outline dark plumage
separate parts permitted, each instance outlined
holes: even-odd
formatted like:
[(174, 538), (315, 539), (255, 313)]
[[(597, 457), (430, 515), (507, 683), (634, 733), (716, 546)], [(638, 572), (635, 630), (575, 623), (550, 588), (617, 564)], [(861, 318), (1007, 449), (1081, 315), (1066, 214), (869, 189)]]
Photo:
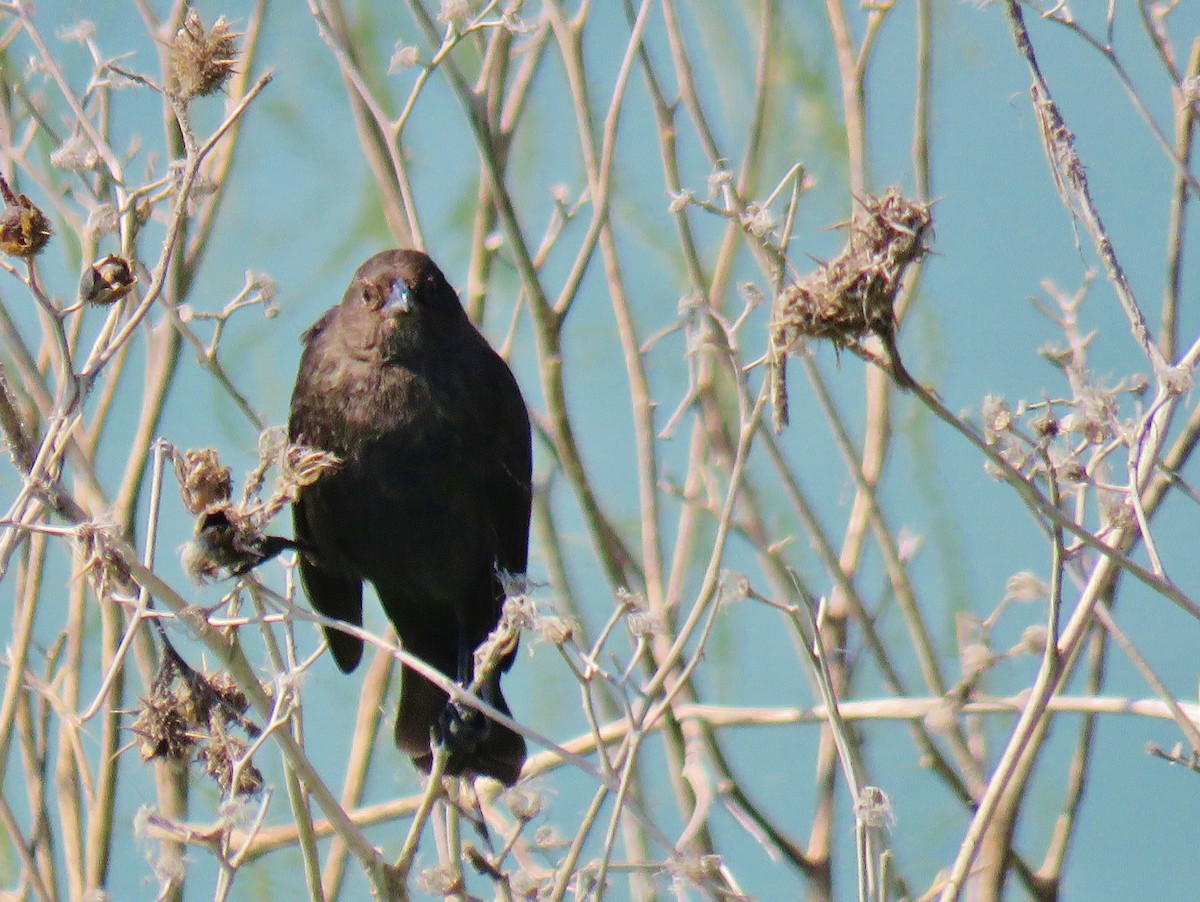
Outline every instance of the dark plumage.
[[(531, 441), (527, 410), (512, 372), (468, 319), (454, 291), (428, 256), (408, 249), (377, 253), (359, 268), (340, 305), (329, 310), (303, 337), (305, 347), (291, 404), (289, 440), (337, 454), (342, 465), (301, 490), (294, 508), (295, 537), (303, 548), (299, 574), (313, 608), (327, 616), (361, 626), (363, 580), (371, 582), (405, 649), (464, 685), (473, 679), (473, 651), (497, 624), (505, 595), (500, 576), (526, 571), (531, 499)], [(525, 757), (524, 739), (504, 726), (449, 704), (447, 694), (405, 667), (395, 731), (396, 744), (425, 771), (431, 766), (431, 732), (450, 749), (448, 774), (488, 774), (509, 785), (516, 781)], [(329, 645), (340, 670), (350, 673), (361, 660), (362, 641), (336, 629), (325, 630)], [(509, 713), (498, 681), (513, 659), (511, 651), (481, 692), (499, 711)]]

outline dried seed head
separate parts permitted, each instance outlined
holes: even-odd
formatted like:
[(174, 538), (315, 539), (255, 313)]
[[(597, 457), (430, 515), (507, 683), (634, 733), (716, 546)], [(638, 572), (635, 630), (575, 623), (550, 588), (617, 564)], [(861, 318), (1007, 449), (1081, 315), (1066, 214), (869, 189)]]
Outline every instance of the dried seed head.
[(416, 881), (418, 886), (431, 895), (443, 897), (460, 893), (463, 887), (461, 877), (458, 870), (448, 865), (438, 865), (422, 870), (417, 876)]
[(1047, 647), (1049, 634), (1047, 629), (1044, 625), (1036, 624), (1028, 627), (1022, 632), (1021, 645), (1022, 650), (1032, 655), (1039, 656), (1044, 654)]
[(504, 799), (512, 816), (521, 821), (529, 821), (539, 816), (544, 809), (544, 799), (540, 794), (524, 788), (512, 787), (505, 794)]
[(1051, 411), (1047, 410), (1043, 415), (1032, 421), (1031, 426), (1038, 437), (1045, 439), (1051, 439), (1057, 436), (1059, 432), (1059, 425), (1057, 420)]
[(50, 153), (49, 160), (52, 165), (65, 171), (77, 174), (82, 174), (96, 169), (99, 165), (101, 159), (92, 142), (81, 133), (75, 133), (56, 149)]
[(249, 516), (228, 504), (215, 504), (198, 516), (193, 539), (183, 548), (182, 561), (185, 570), (192, 579), (198, 582), (206, 582), (244, 573), (278, 553), (284, 546), (276, 547), (280, 540), (264, 535)]
[(961, 662), (964, 678), (973, 679), (984, 673), (993, 664), (995, 659), (990, 649), (983, 643), (976, 642), (966, 645), (961, 651)]
[(412, 68), (420, 63), (420, 52), (418, 47), (404, 44), (398, 40), (394, 47), (392, 56), (389, 62), (388, 74), (392, 75), (400, 71)]
[(1033, 573), (1028, 571), (1021, 571), (1008, 578), (1006, 585), (1006, 591), (1005, 598), (1023, 602), (1032, 602), (1048, 596), (1050, 588), (1045, 582)]
[(849, 346), (871, 331), (882, 336), (895, 334), (894, 304), (906, 268), (928, 252), (922, 240), (933, 225), (930, 205), (904, 198), (896, 188), (891, 188), (879, 198), (865, 198), (851, 223), (848, 243), (839, 256), (781, 292), (773, 330), (777, 346), (786, 351), (799, 336), (829, 339), (839, 346)]
[(858, 821), (868, 827), (891, 827), (895, 822), (895, 816), (891, 801), (887, 794), (877, 787), (867, 785), (863, 787), (855, 803), (855, 811)]
[(247, 746), (239, 737), (228, 735), (223, 729), (216, 729), (210, 734), (207, 745), (199, 750), (197, 757), (205, 765), (206, 771), (218, 784), (226, 795), (233, 796), (253, 795), (262, 789), (263, 781), (261, 773), (251, 761), (247, 760), (238, 765), (246, 752)]
[(0, 251), (11, 256), (30, 258), (39, 253), (49, 240), (52, 233), (50, 222), (44, 213), (24, 194), (16, 195), (6, 181), (0, 176), (0, 189), (5, 205), (0, 214)]
[(177, 695), (168, 688), (155, 688), (147, 699), (143, 699), (141, 709), (131, 726), (132, 731), (139, 737), (138, 747), (144, 761), (159, 759), (187, 760), (197, 740), (186, 715), (187, 705), (181, 703)]
[(249, 710), (250, 704), (245, 694), (228, 673), (224, 671), (219, 671), (207, 680), (209, 688), (216, 694), (225, 706), (240, 715), (244, 715)]
[(342, 462), (336, 455), (314, 448), (298, 445), (288, 445), (279, 461), (279, 484), (277, 490), (289, 501), (296, 501), (300, 488), (313, 484), (326, 473), (336, 468)]
[(186, 12), (182, 25), (171, 42), (169, 63), (170, 87), (181, 99), (188, 100), (197, 96), (207, 96), (221, 90), (234, 72), (238, 54), (236, 39), (242, 35), (233, 31), (224, 16), (219, 17), (210, 30), (206, 30), (198, 13), (192, 8)]
[(1002, 397), (987, 394), (983, 400), (981, 412), (984, 423), (985, 430), (990, 440), (1006, 432), (1012, 427), (1013, 413), (1010, 404)]
[(180, 486), (182, 499), (187, 510), (194, 515), (200, 515), (212, 507), (226, 503), (230, 500), (232, 491), (232, 469), (221, 465), (216, 449), (193, 449), (175, 457), (175, 469)]
[(537, 876), (527, 871), (522, 870), (510, 875), (510, 887), (514, 898), (531, 902), (543, 898), (540, 894), (543, 887), (547, 886), (549, 880)]
[(81, 277), (79, 290), (80, 298), (84, 303), (95, 306), (109, 306), (129, 294), (138, 281), (128, 260), (116, 255), (111, 254), (96, 261), (86, 268)]
[(577, 629), (577, 624), (570, 619), (554, 615), (545, 615), (537, 618), (533, 627), (534, 631), (544, 640), (559, 647), (572, 640)]

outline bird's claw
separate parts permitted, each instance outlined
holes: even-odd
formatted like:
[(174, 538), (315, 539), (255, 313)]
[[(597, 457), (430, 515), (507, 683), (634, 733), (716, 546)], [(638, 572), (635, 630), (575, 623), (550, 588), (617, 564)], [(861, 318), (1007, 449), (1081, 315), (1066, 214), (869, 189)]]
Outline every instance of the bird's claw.
[(436, 734), (437, 741), (453, 754), (458, 753), (470, 754), (484, 742), (491, 732), (490, 721), (472, 709), (450, 700), (442, 711), (438, 719)]

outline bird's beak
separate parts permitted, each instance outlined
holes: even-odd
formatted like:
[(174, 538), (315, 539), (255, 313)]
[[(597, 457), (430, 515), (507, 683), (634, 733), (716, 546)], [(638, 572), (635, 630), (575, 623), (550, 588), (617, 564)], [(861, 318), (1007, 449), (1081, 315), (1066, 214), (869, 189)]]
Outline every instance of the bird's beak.
[(385, 300), (383, 308), (385, 313), (409, 313), (413, 307), (413, 297), (411, 287), (403, 280), (399, 280), (394, 283)]

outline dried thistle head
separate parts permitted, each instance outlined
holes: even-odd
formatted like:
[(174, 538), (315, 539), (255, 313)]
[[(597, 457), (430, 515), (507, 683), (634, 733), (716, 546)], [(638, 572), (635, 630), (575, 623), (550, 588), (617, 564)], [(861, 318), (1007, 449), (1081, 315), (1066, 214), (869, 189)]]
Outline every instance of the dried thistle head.
[(895, 334), (894, 302), (907, 266), (928, 252), (922, 241), (932, 224), (930, 205), (906, 199), (893, 187), (880, 197), (863, 200), (860, 211), (848, 225), (851, 233), (846, 247), (835, 259), (781, 291), (774, 320), (776, 341), (784, 351), (800, 336), (829, 339), (841, 347), (851, 345), (869, 332)]
[(232, 473), (230, 468), (221, 465), (217, 450), (206, 448), (189, 450), (181, 455), (175, 455), (174, 463), (183, 502), (188, 511), (194, 515), (201, 515), (210, 508), (228, 503), (232, 493)]
[(113, 586), (125, 586), (131, 584), (131, 578), (128, 568), (120, 557), (112, 549), (112, 540), (117, 528), (110, 524), (97, 522), (88, 522), (76, 527), (75, 538), (79, 545), (83, 563), (80, 569), (80, 575), (88, 575), (96, 589), (97, 596), (104, 597)]
[(182, 26), (170, 43), (169, 67), (170, 87), (181, 99), (188, 100), (197, 96), (207, 96), (221, 90), (234, 72), (238, 55), (236, 39), (242, 35), (233, 31), (224, 16), (219, 17), (210, 30), (206, 30), (197, 10), (188, 8)]
[(255, 794), (261, 790), (264, 784), (261, 772), (250, 760), (242, 761), (248, 745), (238, 737), (230, 735), (223, 729), (213, 729), (206, 744), (199, 750), (197, 757), (205, 766), (206, 771), (217, 783), (227, 796), (242, 796)]
[(137, 278), (129, 261), (115, 254), (111, 254), (94, 262), (85, 269), (81, 277), (79, 289), (80, 298), (84, 303), (94, 306), (108, 306), (127, 296), (136, 284)]
[(17, 195), (4, 179), (0, 176), (0, 189), (5, 205), (0, 214), (0, 251), (11, 256), (30, 259), (42, 250), (52, 235), (51, 225), (45, 214), (24, 194)]
[(189, 759), (198, 737), (194, 731), (193, 706), (168, 685), (154, 685), (150, 696), (142, 700), (141, 708), (130, 729), (139, 737), (138, 745), (143, 761), (162, 759), (185, 761)]

